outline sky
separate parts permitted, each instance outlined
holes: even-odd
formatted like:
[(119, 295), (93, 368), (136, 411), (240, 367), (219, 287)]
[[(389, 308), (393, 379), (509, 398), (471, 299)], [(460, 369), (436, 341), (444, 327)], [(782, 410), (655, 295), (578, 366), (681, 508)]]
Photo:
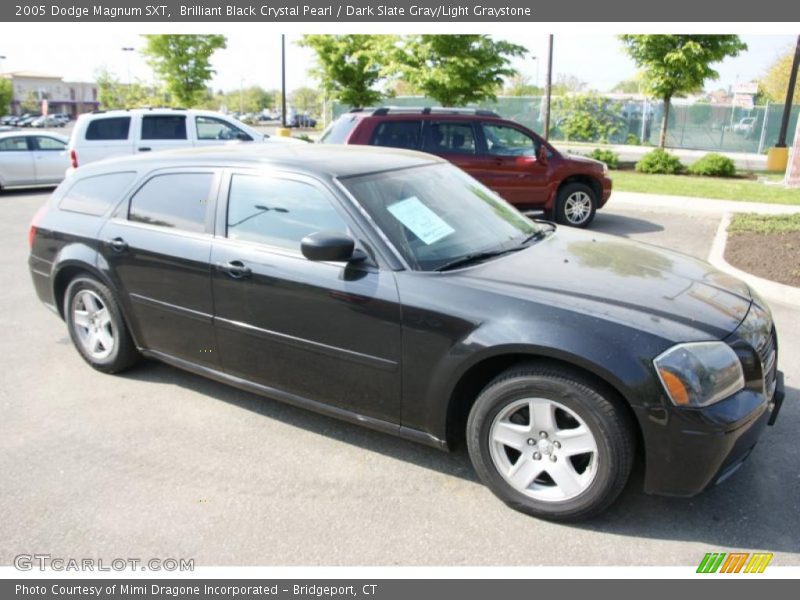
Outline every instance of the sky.
[[(143, 40), (136, 32), (121, 34), (119, 29), (108, 30), (98, 26), (90, 36), (77, 36), (67, 27), (48, 31), (47, 36), (31, 36), (28, 29), (6, 29), (0, 37), (0, 56), (7, 57), (0, 61), (0, 72), (29, 70), (64, 76), (65, 80), (92, 80), (96, 69), (104, 67), (115, 73), (121, 81), (133, 80), (152, 81), (152, 71), (138, 51), (123, 52), (122, 47), (142, 48)], [(215, 32), (228, 36), (227, 48), (214, 54), (213, 65), (216, 72), (211, 84), (214, 89), (235, 90), (241, 86), (258, 85), (268, 89), (280, 88), (280, 35), (271, 33), (257, 36), (244, 34), (221, 23)], [(554, 79), (560, 74), (575, 76), (588, 84), (589, 89), (606, 91), (635, 73), (635, 66), (625, 54), (615, 35), (562, 34), (554, 37)], [(741, 35), (750, 48), (739, 57), (727, 59), (716, 66), (721, 78), (706, 85), (709, 90), (728, 87), (739, 81), (749, 81), (760, 76), (776, 57), (793, 46), (796, 39), (793, 35)], [(502, 38), (528, 48), (530, 53), (526, 58), (514, 60), (513, 66), (542, 86), (546, 76), (547, 34), (522, 35), (513, 33)], [(314, 61), (313, 52), (297, 45), (300, 35), (287, 35), (287, 87), (290, 91), (300, 86), (314, 86), (315, 82), (308, 72)]]

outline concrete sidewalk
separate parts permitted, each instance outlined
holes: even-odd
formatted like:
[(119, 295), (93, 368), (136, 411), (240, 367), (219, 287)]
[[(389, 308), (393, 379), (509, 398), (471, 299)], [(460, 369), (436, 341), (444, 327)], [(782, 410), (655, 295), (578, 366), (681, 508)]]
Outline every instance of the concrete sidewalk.
[(800, 205), (772, 204), (727, 200), (720, 200), (692, 197), (618, 191), (614, 191), (606, 207), (635, 208), (643, 210), (662, 211), (676, 213), (696, 213), (716, 215), (739, 212), (772, 215), (800, 213)]

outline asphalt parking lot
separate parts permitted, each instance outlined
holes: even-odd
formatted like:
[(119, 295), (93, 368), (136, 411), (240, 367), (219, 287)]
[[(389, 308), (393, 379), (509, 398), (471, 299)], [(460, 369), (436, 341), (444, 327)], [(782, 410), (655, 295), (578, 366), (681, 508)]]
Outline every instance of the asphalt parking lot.
[[(614, 507), (599, 519), (576, 525), (558, 525), (530, 518), (508, 509), (476, 480), (464, 448), (449, 454), (306, 412), (150, 361), (122, 376), (105, 376), (89, 368), (72, 348), (64, 324), (36, 300), (28, 275), (26, 234), (30, 218), (47, 195), (42, 192), (0, 193), (0, 349), (4, 358), (0, 395), (0, 562), (7, 566), (18, 553), (45, 553), (63, 557), (162, 557), (193, 558), (198, 565), (696, 565), (706, 552), (738, 549), (774, 552), (773, 565), (800, 565), (800, 462), (796, 436), (800, 425), (800, 310), (773, 304), (781, 345), (780, 365), (786, 374), (787, 399), (777, 426), (767, 431), (745, 467), (726, 483), (694, 499), (653, 498), (640, 493), (640, 472)], [(597, 217), (596, 230), (676, 248), (706, 258), (719, 218), (613, 209), (613, 202)]]

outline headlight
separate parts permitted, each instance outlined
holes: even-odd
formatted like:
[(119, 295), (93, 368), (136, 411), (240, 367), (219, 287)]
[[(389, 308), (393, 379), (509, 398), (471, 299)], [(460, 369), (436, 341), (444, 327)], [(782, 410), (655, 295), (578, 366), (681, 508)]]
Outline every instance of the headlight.
[(654, 362), (660, 380), (672, 402), (677, 406), (698, 407), (708, 406), (725, 398), (742, 389), (745, 384), (743, 371), (738, 357), (728, 345), (722, 342), (679, 343), (657, 357)]

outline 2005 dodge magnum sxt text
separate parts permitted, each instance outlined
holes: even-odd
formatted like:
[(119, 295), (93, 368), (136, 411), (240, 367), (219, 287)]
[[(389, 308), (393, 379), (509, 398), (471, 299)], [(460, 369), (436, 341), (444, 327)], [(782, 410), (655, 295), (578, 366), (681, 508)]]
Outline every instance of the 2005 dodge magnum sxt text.
[(774, 422), (783, 399), (783, 381), (777, 369), (777, 340), (769, 309), (747, 286), (690, 257), (650, 246), (529, 220), (474, 179), (439, 158), (414, 152), (355, 147), (292, 146), (193, 150), (107, 161), (82, 167), (66, 179), (35, 217), (30, 230), (30, 269), (38, 296), (65, 319), (77, 351), (94, 368), (110, 373), (129, 368), (143, 355), (261, 394), (442, 448), (465, 439), (476, 471), (493, 492), (512, 507), (540, 517), (564, 520), (590, 516), (604, 510), (626, 485), (635, 455), (645, 461), (645, 492), (689, 496), (725, 479), (742, 464), (768, 421)]

